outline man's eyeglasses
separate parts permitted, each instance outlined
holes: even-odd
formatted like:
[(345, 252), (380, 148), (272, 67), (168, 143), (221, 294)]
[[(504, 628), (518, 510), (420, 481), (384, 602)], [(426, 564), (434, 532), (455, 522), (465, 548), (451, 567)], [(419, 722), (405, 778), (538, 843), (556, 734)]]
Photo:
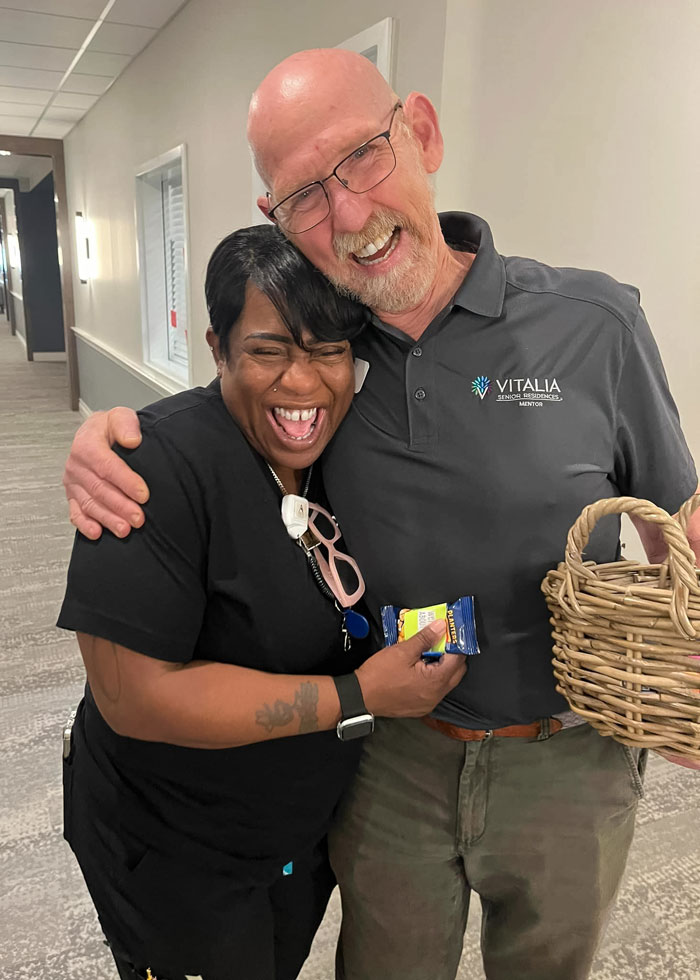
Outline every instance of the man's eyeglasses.
[(359, 146), (342, 160), (326, 178), (308, 184), (287, 196), (269, 211), (269, 217), (275, 220), (280, 227), (289, 234), (299, 234), (309, 230), (322, 222), (330, 212), (330, 200), (324, 185), (334, 176), (348, 192), (363, 194), (384, 181), (396, 168), (396, 157), (390, 141), (391, 129), (396, 113), (403, 103), (399, 100), (393, 107), (388, 129)]

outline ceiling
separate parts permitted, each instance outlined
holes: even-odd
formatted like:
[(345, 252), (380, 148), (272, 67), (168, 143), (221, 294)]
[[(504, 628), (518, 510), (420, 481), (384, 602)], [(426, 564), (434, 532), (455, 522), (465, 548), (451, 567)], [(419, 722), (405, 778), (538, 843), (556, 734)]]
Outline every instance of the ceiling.
[(0, 0), (0, 134), (61, 139), (106, 91), (134, 57), (141, 51), (188, 0)]

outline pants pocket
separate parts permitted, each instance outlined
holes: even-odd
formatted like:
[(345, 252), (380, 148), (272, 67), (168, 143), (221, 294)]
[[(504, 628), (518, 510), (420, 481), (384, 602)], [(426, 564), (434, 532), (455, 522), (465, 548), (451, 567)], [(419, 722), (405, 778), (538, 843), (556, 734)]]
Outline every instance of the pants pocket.
[(643, 781), (646, 768), (648, 753), (648, 749), (639, 749), (633, 748), (627, 745), (621, 745), (624, 754), (633, 788), (638, 799), (644, 798), (644, 785)]
[(63, 837), (70, 845), (72, 838), (72, 799), (73, 777), (74, 772), (73, 767), (73, 750), (71, 749), (70, 756), (63, 758), (62, 767), (63, 803)]

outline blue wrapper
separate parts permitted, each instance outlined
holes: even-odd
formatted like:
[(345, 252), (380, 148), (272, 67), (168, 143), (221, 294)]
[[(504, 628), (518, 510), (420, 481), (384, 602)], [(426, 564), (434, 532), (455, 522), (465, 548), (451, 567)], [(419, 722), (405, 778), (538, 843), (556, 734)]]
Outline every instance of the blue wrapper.
[(472, 596), (464, 596), (452, 603), (443, 603), (412, 609), (389, 605), (381, 606), (381, 618), (385, 644), (389, 646), (413, 636), (424, 627), (437, 619), (445, 619), (447, 624), (446, 635), (433, 649), (422, 654), (425, 661), (438, 660), (444, 653), (474, 655), (480, 652), (477, 638), (474, 611), (474, 600)]

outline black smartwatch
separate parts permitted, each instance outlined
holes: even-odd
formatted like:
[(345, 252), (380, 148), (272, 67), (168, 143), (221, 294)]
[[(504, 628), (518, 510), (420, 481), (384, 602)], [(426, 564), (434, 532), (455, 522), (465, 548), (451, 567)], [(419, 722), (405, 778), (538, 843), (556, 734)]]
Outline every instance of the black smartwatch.
[(333, 678), (339, 698), (341, 711), (341, 719), (338, 723), (336, 729), (339, 740), (348, 740), (370, 735), (374, 730), (374, 717), (365, 706), (359, 681), (355, 672)]

